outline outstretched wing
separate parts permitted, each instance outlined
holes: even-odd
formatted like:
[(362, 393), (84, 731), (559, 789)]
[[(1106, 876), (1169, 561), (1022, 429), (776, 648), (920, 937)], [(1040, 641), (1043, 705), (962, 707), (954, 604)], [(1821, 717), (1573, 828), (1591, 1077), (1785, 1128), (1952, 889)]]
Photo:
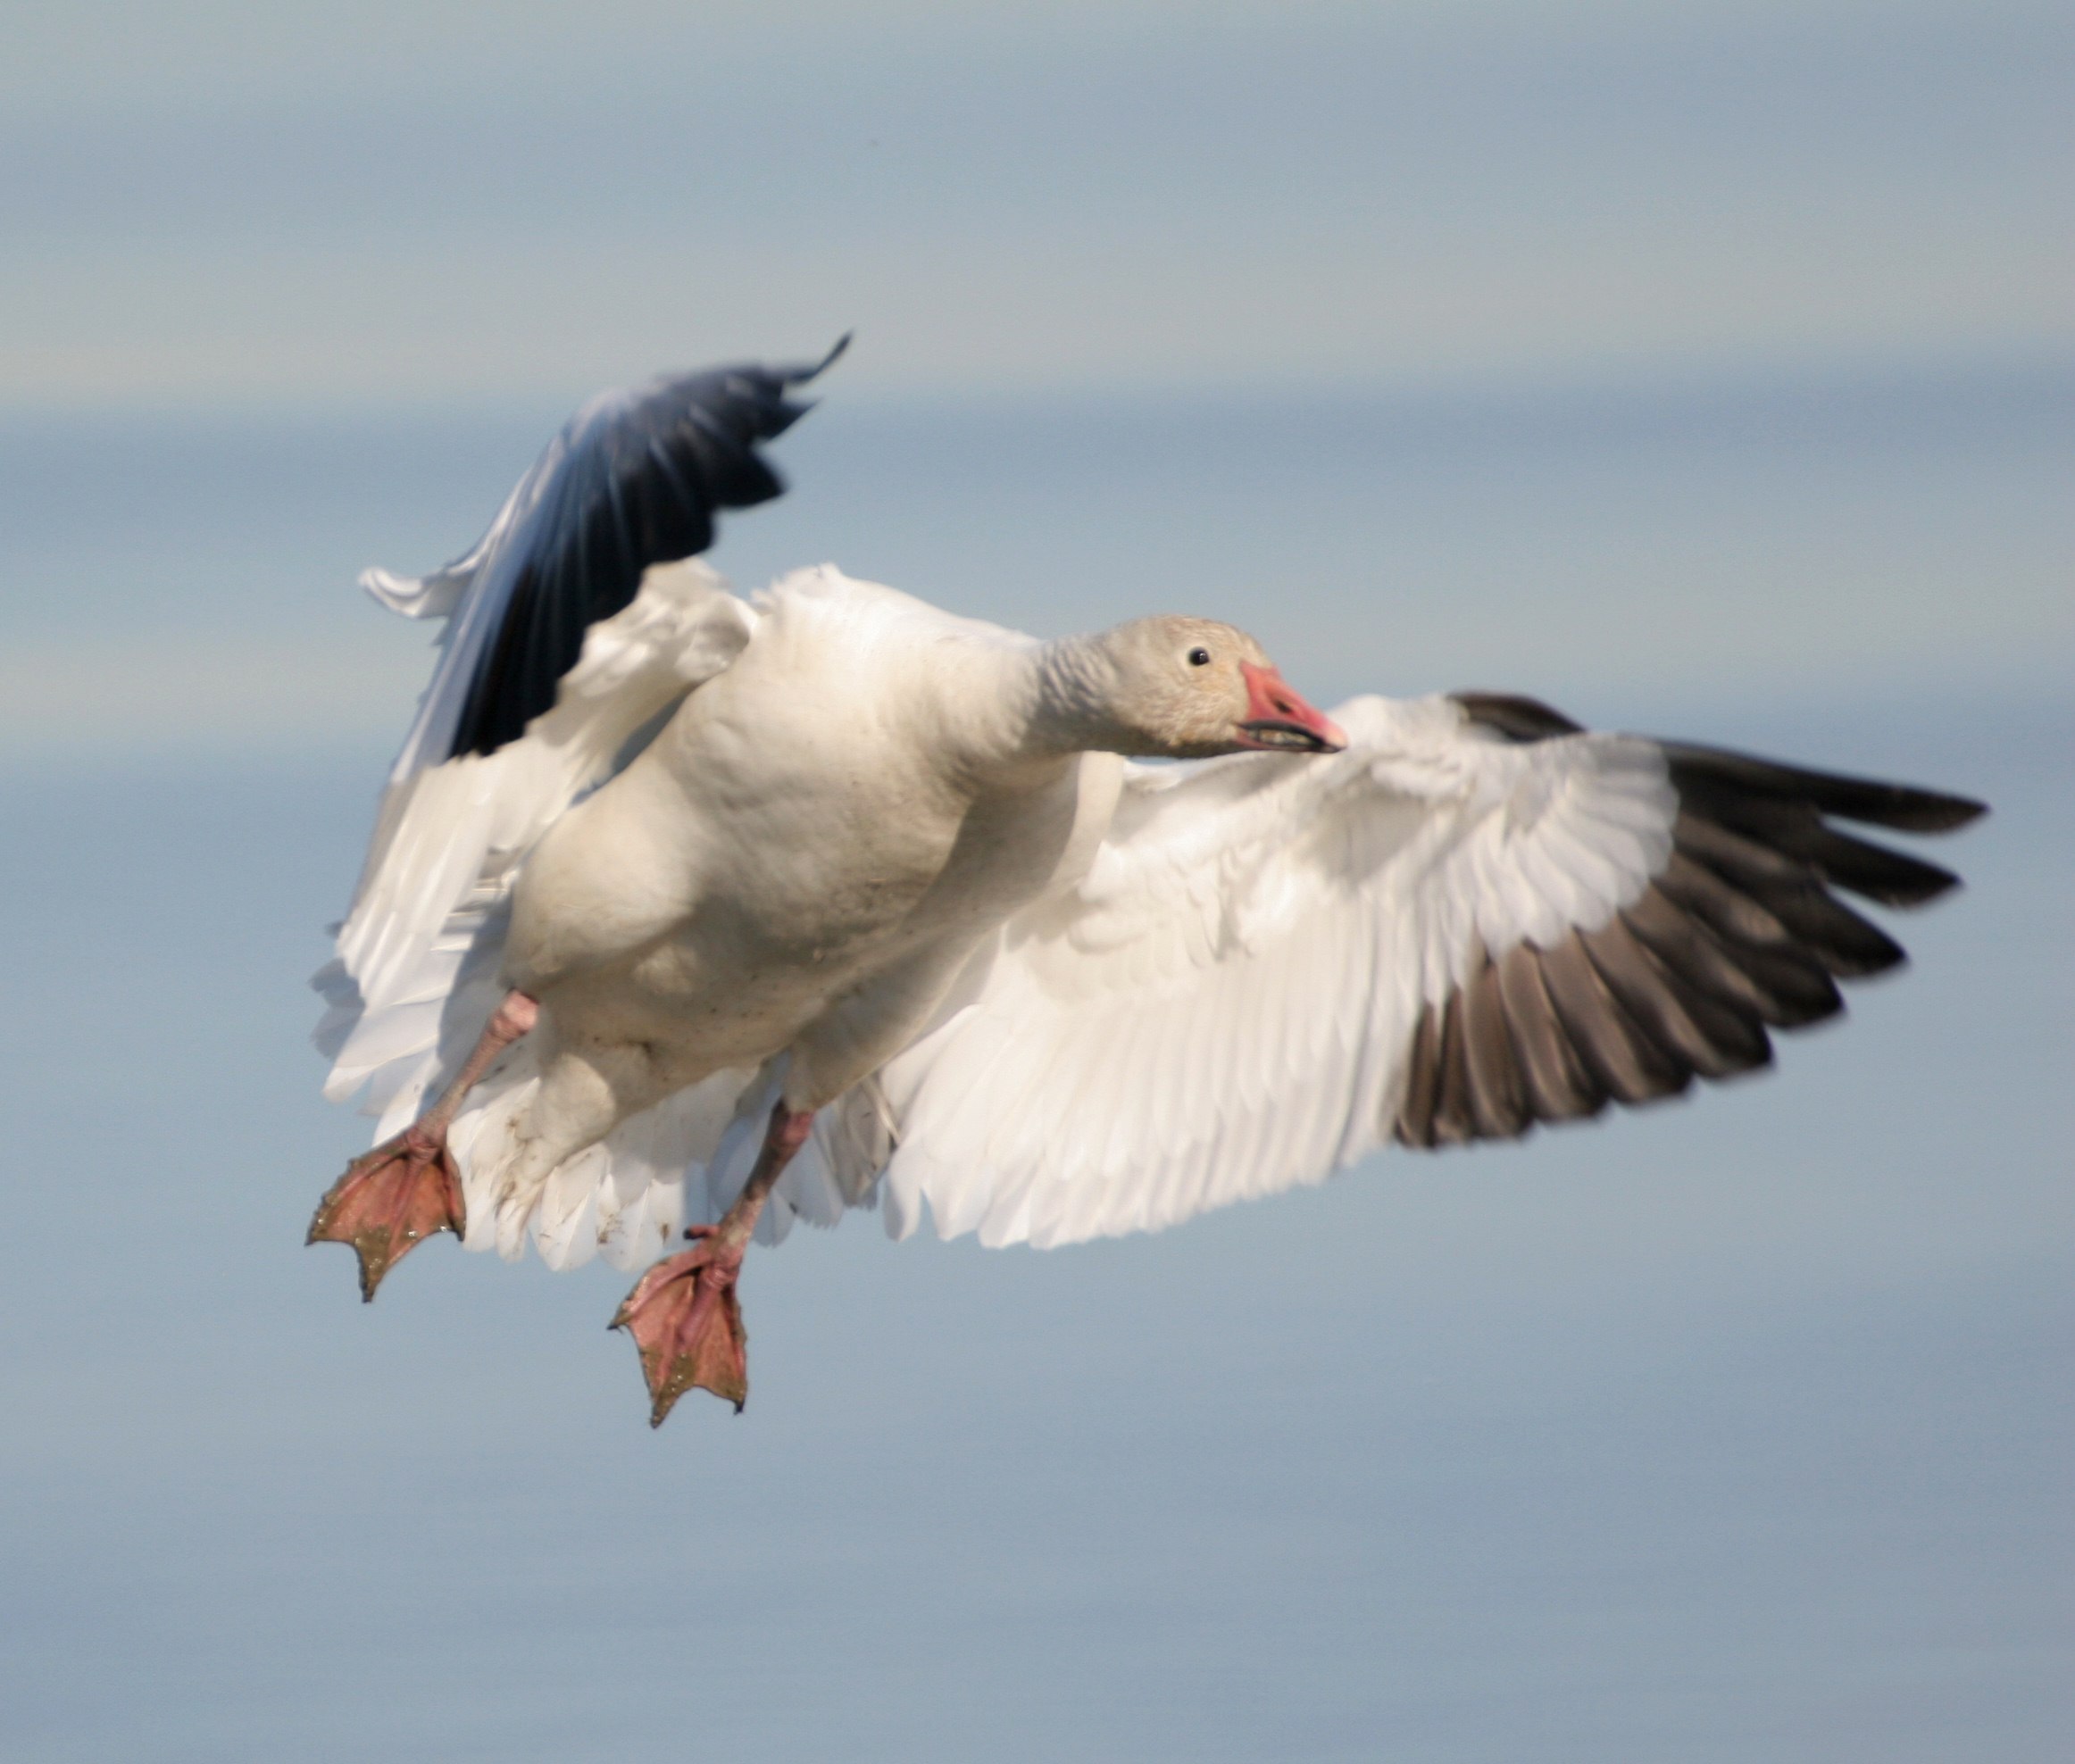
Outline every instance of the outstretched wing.
[(1402, 703), (1361, 698), (1334, 711), (1351, 744), (1329, 758), (1241, 755), (1183, 768), (1130, 767), (1110, 836), (1077, 886), (1021, 914), (976, 960), (934, 1027), (875, 1080), (894, 1144), (883, 1183), (890, 1230), (912, 1230), (926, 1201), (940, 1233), (1044, 1245), (1164, 1226), (1212, 1207), (1321, 1178), (1391, 1137), (1420, 1147), (1511, 1136), (1765, 1063), (1769, 1029), (1811, 1022), (1842, 1007), (1835, 982), (1894, 965), (1903, 952), (1832, 891), (1913, 905), (1953, 885), (1947, 871), (1833, 830), (1827, 815), (1927, 833), (1960, 826), (1980, 811), (1966, 801), (1627, 736), (1587, 733), (1532, 701), (1467, 695)]
[(513, 491), (480, 542), (435, 575), (412, 580), (371, 570), (362, 582), (382, 603), (412, 617), (449, 616), (441, 657), (392, 772), (392, 783), (463, 753), (492, 754), (554, 703), (556, 686), (581, 654), (586, 630), (629, 604), (648, 567), (697, 554), (711, 545), (718, 511), (750, 506), (781, 495), (783, 486), (755, 445), (779, 437), (809, 407), (787, 395), (829, 367), (847, 345), (847, 336), (813, 366), (739, 365), (660, 379), (597, 396), (571, 418)]

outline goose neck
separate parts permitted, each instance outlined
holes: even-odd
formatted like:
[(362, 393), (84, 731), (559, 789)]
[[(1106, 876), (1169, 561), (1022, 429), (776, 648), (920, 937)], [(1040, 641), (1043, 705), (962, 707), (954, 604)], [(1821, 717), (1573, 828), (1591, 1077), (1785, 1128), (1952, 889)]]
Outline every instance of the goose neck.
[(1027, 736), (1031, 751), (1056, 757), (1094, 750), (1129, 753), (1141, 744), (1116, 716), (1113, 707), (1118, 686), (1118, 670), (1101, 635), (1075, 635), (1042, 645), (1035, 659), (1035, 686)]

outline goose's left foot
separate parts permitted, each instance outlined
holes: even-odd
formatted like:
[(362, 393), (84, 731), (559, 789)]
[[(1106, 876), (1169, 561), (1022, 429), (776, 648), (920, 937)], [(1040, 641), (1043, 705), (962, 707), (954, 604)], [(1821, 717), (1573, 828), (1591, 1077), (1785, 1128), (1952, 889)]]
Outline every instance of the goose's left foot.
[(627, 1329), (636, 1342), (652, 1403), (651, 1426), (659, 1427), (679, 1397), (692, 1388), (705, 1388), (742, 1410), (747, 1396), (746, 1342), (736, 1287), (743, 1256), (770, 1190), (812, 1130), (812, 1111), (788, 1111), (782, 1101), (773, 1109), (762, 1150), (743, 1193), (717, 1226), (689, 1227), (685, 1235), (697, 1240), (694, 1247), (651, 1266), (621, 1304), (610, 1327)]
[(705, 1388), (741, 1410), (747, 1398), (746, 1342), (736, 1286), (743, 1255), (742, 1246), (722, 1244), (718, 1227), (692, 1227), (701, 1240), (695, 1247), (651, 1266), (620, 1307), (610, 1327), (627, 1329), (636, 1342), (652, 1402), (651, 1426), (660, 1426), (679, 1396), (691, 1388)]

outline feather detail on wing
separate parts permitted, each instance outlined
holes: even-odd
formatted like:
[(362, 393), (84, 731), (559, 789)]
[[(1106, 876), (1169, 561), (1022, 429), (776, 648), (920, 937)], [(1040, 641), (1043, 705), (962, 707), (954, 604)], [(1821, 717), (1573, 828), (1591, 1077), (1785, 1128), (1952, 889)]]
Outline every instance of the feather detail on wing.
[(1320, 1180), (1392, 1136), (1414, 1146), (1515, 1136), (1533, 1125), (1669, 1094), (1767, 1061), (1766, 1028), (1808, 1022), (1840, 1008), (1833, 981), (1892, 965), (1901, 950), (1829, 894), (1832, 885), (1909, 905), (1951, 885), (1947, 872), (1833, 831), (1826, 813), (1927, 832), (1961, 824), (1977, 804), (1636, 737), (1585, 732), (1530, 701), (1470, 695), (1395, 703), (1365, 697), (1331, 713), (1350, 736), (1346, 752), (1314, 759), (1246, 754), (1186, 767), (1130, 767), (1111, 831), (1079, 884), (1024, 911), (983, 950), (932, 1028), (879, 1075), (891, 1151), (883, 1185), (889, 1231), (912, 1231), (926, 1202), (940, 1233), (1044, 1245), (1164, 1226), (1214, 1206)]
[(532, 720), (525, 736), (489, 754), (465, 753), (389, 786), (353, 906), (338, 935), (336, 957), (313, 981), (330, 1004), (315, 1040), (334, 1062), (325, 1094), (342, 1102), (367, 1085), (383, 1137), (412, 1119), (429, 1087), (463, 1061), (503, 993), (499, 971), (511, 886), (526, 855), (568, 806), (622, 768), (690, 690), (726, 667), (748, 640), (756, 617), (705, 564), (693, 561), (651, 569), (631, 604), (588, 629), (579, 662), (562, 678), (554, 708)]
[(701, 553), (712, 542), (716, 513), (775, 498), (785, 487), (756, 447), (779, 436), (811, 406), (787, 395), (833, 363), (848, 342), (846, 336), (819, 364), (779, 368), (747, 364), (667, 377), (598, 395), (570, 420), (506, 500), (484, 537), (465, 555), (423, 579), (368, 570), (362, 585), (384, 605), (411, 617), (448, 617), (438, 662), (392, 771), (392, 784), (464, 753), (492, 754), (554, 703), (557, 683), (579, 657), (588, 628), (628, 606), (649, 567)]

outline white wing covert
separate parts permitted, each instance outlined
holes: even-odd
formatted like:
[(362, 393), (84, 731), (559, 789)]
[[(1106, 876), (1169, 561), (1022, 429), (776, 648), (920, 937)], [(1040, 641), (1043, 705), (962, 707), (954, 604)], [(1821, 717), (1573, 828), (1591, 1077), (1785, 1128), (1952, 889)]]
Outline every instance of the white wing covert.
[(1826, 882), (1905, 905), (1950, 886), (1949, 873), (1829, 829), (1823, 812), (1929, 832), (1971, 818), (1973, 803), (1622, 735), (1588, 733), (1530, 700), (1467, 695), (1400, 703), (1359, 698), (1332, 712), (1350, 737), (1345, 753), (1315, 759), (1242, 755), (1182, 767), (1130, 766), (1110, 836), (1079, 884), (1014, 919), (969, 969), (935, 1027), (879, 1075), (896, 1144), (883, 1178), (889, 1230), (912, 1231), (926, 1201), (939, 1233), (1045, 1245), (1165, 1226), (1209, 1208), (1322, 1179), (1391, 1136), (1417, 1146), (1520, 1135), (1532, 1126), (1671, 1093), (1768, 1060), (1766, 1028), (1810, 1021), (1840, 1008), (1834, 981), (1900, 961), (1900, 949), (1829, 894)]

